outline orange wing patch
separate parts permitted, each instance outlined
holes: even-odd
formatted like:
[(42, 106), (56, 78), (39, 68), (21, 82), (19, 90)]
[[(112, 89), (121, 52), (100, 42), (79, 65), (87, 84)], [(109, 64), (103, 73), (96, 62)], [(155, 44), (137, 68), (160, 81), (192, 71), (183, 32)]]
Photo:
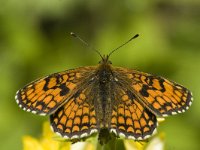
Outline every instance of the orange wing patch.
[(76, 95), (72, 98), (64, 105), (57, 110), (56, 113), (51, 115), (50, 118), (51, 125), (54, 131), (63, 137), (67, 139), (77, 139), (85, 137), (95, 132), (98, 132), (97, 125), (97, 121), (95, 112), (94, 107), (88, 102), (86, 102), (86, 95), (82, 92), (79, 94), (74, 94)]
[(44, 78), (39, 79), (29, 84), (22, 89), (18, 91), (15, 98), (18, 105), (26, 111), (42, 115), (52, 114), (54, 112), (68, 99), (77, 91), (77, 87), (83, 86), (84, 82), (86, 79), (84, 77), (91, 73), (95, 68), (93, 67), (82, 67), (84, 68), (80, 68), (63, 72), (56, 73), (48, 76)]
[(190, 91), (184, 87), (174, 82), (168, 80), (161, 77), (155, 76), (145, 73), (133, 70), (126, 69), (120, 68), (115, 69), (120, 72), (126, 72), (126, 75), (132, 84), (131, 86), (132, 90), (132, 91), (137, 97), (140, 102), (144, 104), (147, 108), (153, 112), (158, 116), (165, 116), (172, 115), (183, 112), (188, 109), (191, 104), (193, 99)]
[(141, 140), (145, 139), (149, 137), (156, 131), (157, 123), (156, 116), (149, 111), (148, 109), (143, 106), (135, 96), (134, 94), (129, 91), (125, 93), (125, 94), (121, 96), (122, 101), (113, 109), (112, 114), (111, 120), (110, 131), (115, 133), (116, 135), (124, 137), (131, 139)]

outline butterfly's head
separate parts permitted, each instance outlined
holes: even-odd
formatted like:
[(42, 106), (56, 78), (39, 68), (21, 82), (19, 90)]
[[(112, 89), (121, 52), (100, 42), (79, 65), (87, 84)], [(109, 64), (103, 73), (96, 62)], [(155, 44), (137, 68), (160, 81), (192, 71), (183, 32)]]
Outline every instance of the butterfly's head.
[(101, 57), (101, 61), (99, 61), (99, 64), (104, 65), (102, 64), (106, 65), (104, 64), (108, 65), (113, 63), (109, 60), (109, 55), (104, 55)]

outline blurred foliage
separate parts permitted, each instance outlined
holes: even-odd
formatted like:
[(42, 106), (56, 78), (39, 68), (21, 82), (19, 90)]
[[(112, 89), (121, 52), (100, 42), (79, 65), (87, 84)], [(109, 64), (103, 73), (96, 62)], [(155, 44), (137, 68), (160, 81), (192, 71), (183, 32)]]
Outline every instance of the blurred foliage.
[(100, 57), (68, 34), (73, 31), (90, 43), (103, 54), (107, 54), (114, 48), (118, 46), (138, 32), (141, 36), (116, 52), (110, 57), (114, 65), (137, 69), (154, 74), (160, 75), (175, 81), (187, 87), (193, 92), (194, 98), (193, 106), (186, 113), (167, 118), (165, 122), (159, 126), (159, 132), (165, 132), (165, 149), (174, 149), (179, 150), (190, 149), (194, 150), (200, 148), (199, 140), (200, 138), (200, 101), (200, 64), (200, 4), (200, 0), (172, 0), (164, 1), (160, 0), (144, 1), (128, 0), (120, 1), (90, 0), (84, 1), (62, 0), (41, 0), (37, 1), (31, 0), (1, 0), (0, 19), (0, 91), (1, 95), (0, 106), (0, 137), (1, 149), (11, 150), (14, 149), (22, 149), (22, 137), (27, 134), (38, 138), (42, 133), (40, 126), (44, 120), (48, 120), (48, 117), (42, 117), (24, 112), (16, 105), (14, 97), (17, 90), (36, 78), (60, 71), (81, 66), (98, 64)]

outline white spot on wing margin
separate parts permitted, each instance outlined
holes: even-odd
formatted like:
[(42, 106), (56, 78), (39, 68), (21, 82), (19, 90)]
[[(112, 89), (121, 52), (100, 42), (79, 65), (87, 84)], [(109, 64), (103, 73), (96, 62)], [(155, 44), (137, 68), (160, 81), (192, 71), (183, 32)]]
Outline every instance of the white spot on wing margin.
[(68, 135), (63, 135), (56, 131), (54, 129), (52, 125), (50, 125), (51, 130), (56, 134), (61, 137), (65, 139), (78, 139), (89, 136), (94, 133), (98, 132), (98, 130), (96, 129), (92, 129), (89, 134), (87, 133), (86, 132), (80, 135), (74, 135), (71, 137), (66, 136)]

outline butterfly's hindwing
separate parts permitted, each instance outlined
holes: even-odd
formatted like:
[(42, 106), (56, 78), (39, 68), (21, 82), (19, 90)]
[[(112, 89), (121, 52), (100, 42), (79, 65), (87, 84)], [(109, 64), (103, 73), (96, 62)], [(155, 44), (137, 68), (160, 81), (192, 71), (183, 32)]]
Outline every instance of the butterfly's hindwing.
[[(114, 132), (116, 135), (124, 137), (130, 139), (142, 140), (147, 138), (151, 136), (152, 134), (156, 132), (157, 123), (156, 116), (146, 108), (134, 94), (130, 91), (124, 87), (119, 87), (114, 89), (115, 93), (114, 91), (115, 98), (112, 100), (117, 102), (116, 103), (113, 107), (110, 128), (110, 132)], [(116, 87), (118, 86), (120, 85), (116, 85)]]
[(50, 117), (50, 119), (51, 125), (54, 131), (55, 132), (59, 134), (63, 137), (67, 139), (77, 139), (81, 138), (86, 137), (94, 133), (98, 132), (97, 120), (96, 113), (94, 106), (91, 102), (93, 98), (89, 95), (87, 93), (87, 88), (78, 92), (61, 107), (53, 114)]

